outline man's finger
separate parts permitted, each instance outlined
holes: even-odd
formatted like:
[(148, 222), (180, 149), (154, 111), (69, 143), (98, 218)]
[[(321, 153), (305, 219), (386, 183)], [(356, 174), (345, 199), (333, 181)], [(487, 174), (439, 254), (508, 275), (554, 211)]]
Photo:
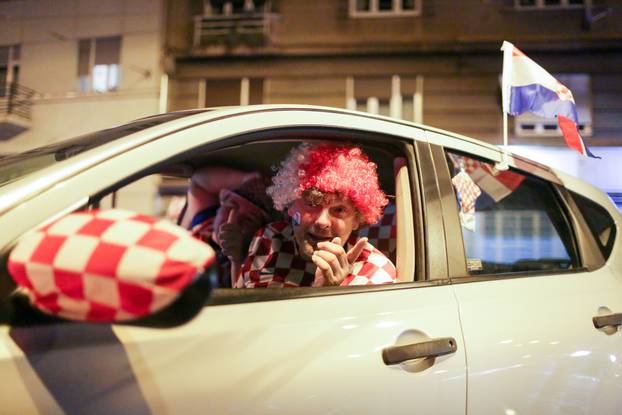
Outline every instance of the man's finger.
[(223, 241), (230, 239), (236, 239), (239, 237), (240, 231), (236, 224), (225, 224), (227, 223), (221, 225), (217, 233), (217, 237), (220, 245), (222, 245)]
[(235, 223), (237, 219), (237, 210), (236, 208), (232, 208), (229, 213), (228, 215), (227, 222), (225, 222), (229, 224), (231, 223)]
[(318, 250), (314, 252), (314, 255), (320, 256), (323, 259), (330, 265), (334, 276), (340, 275), (344, 270), (342, 265), (337, 255), (336, 255), (331, 252), (323, 250)]
[(334, 278), (331, 266), (328, 262), (318, 255), (313, 255), (312, 260), (314, 263), (322, 273), (325, 279), (329, 285), (334, 285)]
[(336, 237), (330, 242), (321, 242), (317, 244), (318, 248), (319, 248), (317, 252), (321, 250), (327, 251), (333, 254), (337, 257), (342, 268), (346, 269), (349, 265), (347, 256), (345, 251), (343, 247), (340, 243), (340, 238)]
[(348, 251), (347, 256), (348, 261), (350, 264), (354, 263), (359, 256), (362, 252), (367, 243), (368, 239), (365, 237), (359, 239), (353, 247)]
[(224, 223), (220, 225), (219, 232), (223, 232), (239, 233), (240, 231), (239, 226), (235, 223)]

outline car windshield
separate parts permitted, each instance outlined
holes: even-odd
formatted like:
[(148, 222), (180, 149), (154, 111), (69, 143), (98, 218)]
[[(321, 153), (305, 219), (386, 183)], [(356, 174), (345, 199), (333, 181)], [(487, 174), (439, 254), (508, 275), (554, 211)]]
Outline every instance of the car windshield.
[(148, 128), (173, 120), (199, 113), (206, 110), (197, 110), (157, 115), (143, 118), (130, 123), (84, 135), (17, 154), (0, 158), (0, 187), (36, 171), (72, 157), (86, 151), (105, 144), (133, 133)]

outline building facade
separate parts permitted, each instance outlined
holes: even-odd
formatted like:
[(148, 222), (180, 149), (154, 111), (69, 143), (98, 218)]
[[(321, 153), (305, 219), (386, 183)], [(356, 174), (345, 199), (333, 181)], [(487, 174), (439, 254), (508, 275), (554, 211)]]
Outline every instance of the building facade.
[(554, 120), (545, 120), (529, 115), (510, 117), (509, 141), (513, 149), (586, 179), (622, 200), (622, 178), (614, 174), (622, 149), (622, 4), (613, 0), (315, 0), (15, 0), (0, 0), (0, 155), (32, 148), (162, 111), (225, 105), (272, 103), (298, 103), (324, 105), (367, 111), (414, 121), (472, 136), (496, 144), (502, 144), (502, 120), (500, 88), (502, 40), (509, 40), (572, 89), (579, 108), (582, 136), (602, 160), (587, 160), (567, 150)]
[[(171, 110), (207, 106), (265, 103), (304, 103), (363, 110), (418, 122), (472, 136), (494, 144), (502, 144), (502, 117), (500, 91), (502, 56), (500, 49), (503, 39), (512, 42), (572, 90), (578, 106), (582, 136), (595, 153), (603, 156), (599, 166), (615, 167), (612, 149), (622, 144), (622, 5), (612, 0), (319, 0), (312, 2), (301, 0), (172, 0), (167, 3), (166, 48), (165, 69), (169, 76), (168, 106)], [(511, 145), (543, 150), (538, 157), (548, 159), (565, 146), (555, 121), (524, 115), (516, 118), (510, 117), (509, 140)], [(593, 169), (591, 164), (573, 156), (560, 159), (567, 171), (583, 177)], [(622, 183), (600, 183), (600, 187), (612, 193), (622, 191)]]
[[(0, 0), (0, 155), (26, 150), (126, 122), (161, 111), (162, 54), (164, 26), (164, 2), (157, 0)], [(145, 212), (153, 212), (152, 201), (158, 186), (154, 183), (140, 183), (126, 197), (132, 200), (129, 205)]]
[(13, 102), (13, 106), (29, 107), (19, 132), (11, 135), (6, 110), (2, 114), (0, 154), (27, 149), (155, 113), (159, 110), (163, 21), (163, 4), (157, 0), (0, 0), (0, 99), (8, 100), (13, 88), (30, 92)]

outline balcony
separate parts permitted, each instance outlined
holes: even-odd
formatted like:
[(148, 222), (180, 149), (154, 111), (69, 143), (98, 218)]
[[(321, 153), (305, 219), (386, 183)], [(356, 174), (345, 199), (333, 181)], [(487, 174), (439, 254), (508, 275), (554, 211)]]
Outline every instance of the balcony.
[(0, 140), (7, 140), (21, 133), (30, 128), (31, 124), (31, 109), (33, 101), (34, 90), (15, 83), (0, 85)]
[(193, 44), (194, 48), (200, 48), (214, 46), (223, 47), (228, 50), (240, 47), (256, 48), (263, 46), (266, 42), (275, 14), (270, 12), (269, 3), (257, 9), (236, 12), (229, 9), (219, 12), (215, 12), (210, 9), (205, 10), (203, 15), (194, 16), (194, 29)]

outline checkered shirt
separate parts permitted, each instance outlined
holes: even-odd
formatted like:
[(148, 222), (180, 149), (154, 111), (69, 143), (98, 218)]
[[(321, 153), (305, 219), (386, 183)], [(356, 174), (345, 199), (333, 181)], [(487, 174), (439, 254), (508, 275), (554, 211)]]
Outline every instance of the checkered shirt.
[(215, 205), (207, 208), (196, 214), (192, 219), (190, 227), (190, 231), (194, 237), (208, 244), (212, 242), (212, 237), (214, 221), (219, 205)]
[(396, 219), (396, 207), (395, 202), (392, 198), (386, 207), (385, 207), (383, 216), (376, 223), (360, 229), (356, 234), (360, 237), (367, 237), (370, 244), (386, 255), (389, 259), (394, 259), (396, 255), (396, 236), (397, 232)]
[(165, 221), (123, 210), (114, 209), (105, 211), (87, 211), (73, 213), (25, 235), (10, 254), (8, 268), (17, 285), (28, 294), (32, 302), (37, 308), (50, 314), (76, 320), (99, 321), (119, 321), (137, 318), (157, 311), (174, 301), (185, 288), (207, 267), (214, 261), (214, 251), (207, 245), (194, 238), (185, 230)]
[[(298, 255), (292, 227), (288, 222), (277, 222), (268, 225), (256, 234), (249, 248), (249, 254), (241, 268), (240, 274), (234, 286), (238, 288), (269, 287), (294, 287), (311, 286), (314, 280), (316, 265), (311, 261), (307, 261)], [(396, 282), (396, 270), (392, 262), (368, 242), (354, 264), (353, 272), (342, 281), (341, 286), (383, 284)], [(356, 242), (355, 236), (348, 241), (349, 246)]]

